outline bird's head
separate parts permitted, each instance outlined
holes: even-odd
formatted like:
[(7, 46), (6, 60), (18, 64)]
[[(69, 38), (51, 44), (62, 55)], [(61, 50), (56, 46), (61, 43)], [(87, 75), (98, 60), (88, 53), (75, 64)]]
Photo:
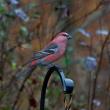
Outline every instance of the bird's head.
[(69, 35), (69, 34), (65, 32), (61, 32), (57, 35), (64, 36), (68, 39), (71, 39), (73, 37)]

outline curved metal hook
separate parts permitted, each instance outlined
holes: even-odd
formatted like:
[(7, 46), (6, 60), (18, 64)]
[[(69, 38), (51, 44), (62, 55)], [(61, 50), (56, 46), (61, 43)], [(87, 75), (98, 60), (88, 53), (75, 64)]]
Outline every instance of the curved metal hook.
[(53, 66), (51, 66), (48, 71), (45, 77), (42, 88), (41, 95), (40, 106), (40, 110), (44, 110), (45, 102), (45, 98), (46, 90), (49, 78), (50, 78), (51, 74), (55, 71), (57, 72), (60, 77), (61, 83), (62, 81), (63, 90), (65, 94), (71, 94), (73, 90), (74, 86), (74, 81), (68, 78), (65, 78), (63, 70), (59, 67), (55, 65)]
[(64, 93), (67, 94), (71, 94), (73, 90), (75, 83), (74, 85), (74, 81), (68, 78), (65, 78), (63, 70), (57, 66), (54, 66), (49, 69), (54, 69), (54, 71), (56, 71), (60, 77), (62, 84)]

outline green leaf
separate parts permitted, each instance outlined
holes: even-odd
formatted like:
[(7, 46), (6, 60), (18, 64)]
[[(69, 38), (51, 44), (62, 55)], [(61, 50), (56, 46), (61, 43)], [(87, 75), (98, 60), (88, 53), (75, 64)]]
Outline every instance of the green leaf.
[(11, 65), (13, 70), (16, 70), (17, 67), (16, 62), (12, 62), (12, 64)]
[(20, 29), (20, 35), (23, 37), (27, 37), (29, 34), (28, 29), (24, 26), (23, 25)]
[(0, 98), (1, 100), (3, 96), (4, 98), (5, 93), (2, 91), (0, 91)]
[(6, 8), (5, 4), (1, 3), (0, 4), (0, 14), (4, 14), (6, 12)]
[(32, 45), (28, 43), (26, 43), (22, 44), (22, 47), (25, 48), (31, 49), (32, 47)]
[(12, 12), (7, 12), (5, 15), (9, 18), (15, 19), (15, 14)]
[(67, 50), (68, 53), (73, 51), (73, 47), (68, 47)]
[(2, 110), (12, 110), (11, 106), (4, 106), (6, 107), (2, 108)]
[(27, 83), (31, 85), (32, 84), (32, 80), (28, 79), (27, 82)]
[(27, 8), (30, 9), (36, 8), (38, 5), (35, 3), (31, 3), (27, 5)]
[(57, 88), (53, 91), (55, 92), (55, 96), (58, 97), (60, 96), (62, 91), (61, 88)]
[(64, 60), (63, 58), (63, 64), (66, 68), (66, 66), (72, 64), (72, 62), (71, 58), (68, 57), (68, 56), (65, 56)]
[(7, 40), (6, 34), (5, 31), (1, 30), (3, 31), (0, 31), (0, 42), (2, 42), (6, 40)]
[(0, 31), (0, 37), (4, 37), (5, 36), (5, 32), (4, 31)]
[(37, 12), (33, 14), (30, 16), (33, 18), (39, 18), (40, 17), (40, 13)]
[[(0, 24), (0, 28), (1, 30), (5, 30), (7, 27), (7, 23), (5, 22), (4, 24), (4, 21), (1, 21)], [(1, 33), (1, 32), (0, 31), (0, 33)], [(3, 34), (3, 33), (2, 32), (2, 34)]]

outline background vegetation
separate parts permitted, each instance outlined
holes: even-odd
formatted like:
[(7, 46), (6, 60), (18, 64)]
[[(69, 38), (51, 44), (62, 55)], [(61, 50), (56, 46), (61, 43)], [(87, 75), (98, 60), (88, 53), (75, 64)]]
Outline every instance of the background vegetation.
[[(65, 72), (65, 75), (75, 80), (76, 84), (73, 95), (72, 110), (110, 110), (110, 44), (109, 34), (110, 22), (110, 14), (109, 16), (110, 8), (110, 0), (24, 0), (20, 1), (17, 5), (10, 4), (8, 0), (0, 0), (0, 110), (12, 110), (12, 106), (15, 101), (19, 89), (18, 89), (21, 84), (22, 80), (19, 80), (10, 84), (14, 75), (21, 73), (18, 71), (25, 69), (22, 65), (29, 60), (33, 52), (41, 50), (47, 43), (51, 41), (58, 32), (65, 31), (72, 35), (73, 39), (69, 42), (67, 51), (63, 58), (60, 61), (56, 62), (62, 66)], [(16, 110), (39, 110), (39, 106), (40, 94), (42, 85), (47, 69), (38, 67), (36, 70), (26, 82), (23, 90), (16, 106)], [(63, 110), (64, 108), (63, 99), (64, 97), (60, 88), (60, 84), (58, 76), (53, 76), (48, 88), (46, 102), (46, 110)], [(16, 9), (20, 9), (26, 13), (26, 19), (24, 19), (17, 14), (15, 12)], [(88, 62), (88, 57), (94, 59), (89, 61)]]

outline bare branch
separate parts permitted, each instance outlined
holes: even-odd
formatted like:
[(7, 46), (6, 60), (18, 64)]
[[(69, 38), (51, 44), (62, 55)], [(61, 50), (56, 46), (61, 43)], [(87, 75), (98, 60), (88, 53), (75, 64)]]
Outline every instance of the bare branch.
[[(74, 36), (76, 34), (79, 27), (82, 28), (86, 28), (92, 24), (92, 23), (100, 18), (101, 18), (106, 15), (110, 12), (110, 5), (106, 5), (108, 6), (104, 6), (100, 9), (96, 11), (96, 10), (93, 11), (88, 13), (88, 14), (87, 18), (86, 18), (84, 23), (80, 26), (78, 27), (74, 27), (73, 24), (74, 26), (74, 22), (71, 22), (67, 23), (63, 29), (63, 30), (67, 30), (70, 34)], [(68, 28), (67, 29), (67, 27), (68, 27)]]

